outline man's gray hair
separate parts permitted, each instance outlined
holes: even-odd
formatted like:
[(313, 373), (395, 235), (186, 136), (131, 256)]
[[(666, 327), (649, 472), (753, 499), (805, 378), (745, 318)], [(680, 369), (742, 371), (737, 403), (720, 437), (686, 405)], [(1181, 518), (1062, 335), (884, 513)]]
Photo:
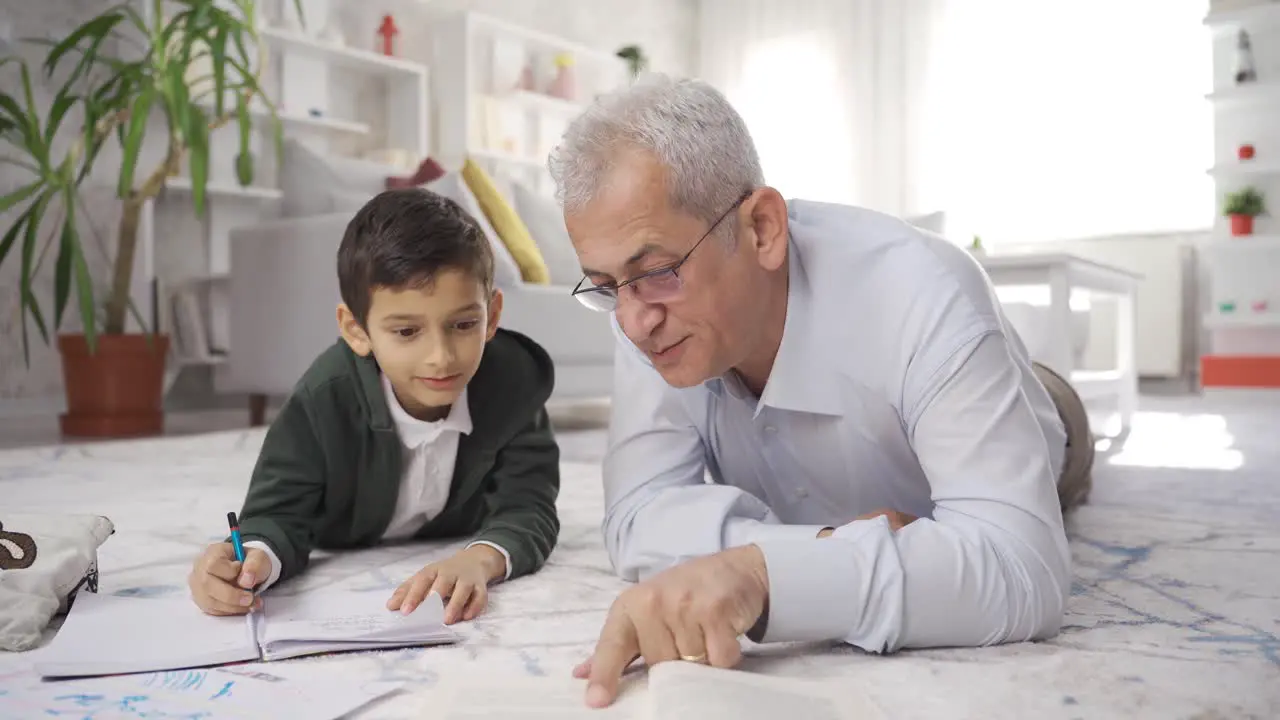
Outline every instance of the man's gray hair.
[(607, 180), (617, 154), (630, 150), (647, 151), (667, 169), (671, 206), (708, 222), (718, 219), (743, 193), (765, 185), (758, 154), (744, 121), (724, 95), (705, 82), (656, 74), (644, 76), (628, 87), (601, 97), (571, 122), (549, 160), (549, 169), (556, 185), (556, 197), (566, 212), (575, 212), (589, 203)]

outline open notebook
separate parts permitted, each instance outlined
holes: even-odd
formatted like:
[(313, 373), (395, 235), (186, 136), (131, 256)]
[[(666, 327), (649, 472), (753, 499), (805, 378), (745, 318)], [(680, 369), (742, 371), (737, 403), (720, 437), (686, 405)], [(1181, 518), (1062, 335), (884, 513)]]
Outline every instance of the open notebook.
[[(440, 720), (478, 720), (484, 718), (558, 720), (777, 720), (796, 717), (806, 720), (883, 720), (889, 716), (853, 678), (824, 681), (766, 675), (762, 673), (713, 668), (705, 665), (677, 661), (661, 663), (647, 670), (647, 679), (629, 672), (617, 701), (606, 709), (592, 709), (585, 705), (586, 681), (567, 678), (566, 674), (539, 678), (521, 677), (495, 679), (490, 676), (444, 680), (444, 687), (423, 694), (418, 717)], [(493, 692), (493, 687), (502, 687), (502, 693)]]
[(439, 595), (431, 594), (408, 616), (385, 609), (385, 592), (348, 592), (319, 589), (295, 595), (265, 597), (264, 608), (246, 616), (217, 617), (203, 614), (185, 594), (158, 598), (122, 597), (80, 592), (60, 630), (47, 646), (35, 652), (35, 669), (43, 678), (93, 676), (193, 668), (249, 661), (274, 660), (323, 653), (455, 643), (458, 635), (443, 623), (443, 603)]

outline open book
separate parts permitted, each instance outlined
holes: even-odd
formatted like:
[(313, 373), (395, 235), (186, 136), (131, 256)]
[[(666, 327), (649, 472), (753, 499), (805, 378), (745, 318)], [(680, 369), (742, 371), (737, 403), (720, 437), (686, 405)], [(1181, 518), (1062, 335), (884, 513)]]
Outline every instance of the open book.
[(607, 709), (595, 709), (585, 706), (586, 681), (563, 677), (494, 679), (490, 677), (448, 681), (447, 686), (424, 697), (420, 717), (436, 720), (477, 720), (485, 718), (584, 720), (781, 720), (792, 717), (807, 720), (879, 720), (889, 717), (856, 682), (846, 678), (825, 682), (714, 668), (704, 665), (677, 661), (661, 663), (648, 670), (647, 689), (635, 685), (632, 677), (624, 678), (619, 699)]
[(323, 653), (454, 643), (458, 635), (443, 623), (443, 603), (439, 595), (431, 594), (408, 616), (385, 609), (385, 592), (347, 592), (319, 589), (295, 595), (265, 597), (263, 609), (244, 616), (217, 617), (203, 614), (185, 594), (158, 598), (126, 597), (80, 593), (60, 630), (47, 646), (35, 652), (35, 670), (43, 677), (75, 677), (185, 669), (249, 661), (274, 660)]

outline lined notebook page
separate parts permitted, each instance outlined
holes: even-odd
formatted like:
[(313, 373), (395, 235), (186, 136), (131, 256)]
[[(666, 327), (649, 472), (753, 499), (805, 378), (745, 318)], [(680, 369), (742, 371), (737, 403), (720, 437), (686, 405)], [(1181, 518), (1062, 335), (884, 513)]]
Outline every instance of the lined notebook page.
[(259, 641), (266, 660), (318, 652), (387, 645), (424, 645), (456, 641), (457, 635), (443, 624), (443, 604), (439, 595), (431, 594), (408, 616), (386, 609), (387, 594), (383, 592), (347, 592), (324, 589), (291, 596), (266, 597), (263, 616), (259, 624)]
[(45, 677), (86, 676), (182, 669), (259, 659), (258, 649), (251, 636), (244, 616), (217, 617), (204, 614), (185, 593), (157, 598), (123, 597), (82, 592), (77, 597), (64, 623), (48, 646), (35, 651), (35, 670)]

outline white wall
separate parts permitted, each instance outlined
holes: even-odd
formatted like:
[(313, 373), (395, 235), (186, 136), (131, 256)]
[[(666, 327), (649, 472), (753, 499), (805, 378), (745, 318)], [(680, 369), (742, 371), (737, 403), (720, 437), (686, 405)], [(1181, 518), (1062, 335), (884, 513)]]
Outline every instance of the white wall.
[[(692, 68), (695, 45), (696, 0), (649, 0), (640, 4), (623, 0), (436, 0), (420, 4), (398, 0), (336, 0), (349, 45), (356, 46), (367, 37), (367, 47), (373, 47), (375, 29), (384, 12), (392, 13), (403, 32), (399, 38), (401, 54), (423, 62), (428, 58), (424, 40), (431, 19), (463, 9), (471, 9), (605, 50), (614, 50), (626, 44), (639, 43), (651, 57), (652, 69), (686, 75)], [(0, 413), (21, 406), (44, 407), (48, 402), (59, 403), (62, 390), (61, 369), (57, 351), (43, 345), (35, 334), (29, 367), (23, 362), (18, 311), (18, 266), (9, 259), (0, 271)], [(79, 23), (114, 4), (116, 0), (0, 0), (0, 14), (9, 24), (13, 37), (64, 37)], [(201, 224), (178, 207), (167, 207), (157, 213), (157, 267), (161, 277), (167, 279), (201, 273), (207, 256)], [(112, 248), (118, 211), (109, 197), (94, 202), (81, 227), (92, 225)], [(0, 166), (0, 195), (21, 186), (24, 176), (9, 166)], [(37, 285), (38, 296), (48, 298), (46, 314), (52, 315), (52, 256)], [(16, 88), (17, 74), (9, 67), (0, 72), (0, 81), (6, 89)], [(107, 262), (102, 261), (94, 274), (104, 288)], [(0, 228), (6, 229), (16, 213), (0, 214)], [(64, 323), (64, 329), (74, 329), (74, 323)], [(44, 88), (46, 103), (52, 92)], [(68, 318), (74, 319), (75, 310), (68, 310)]]

